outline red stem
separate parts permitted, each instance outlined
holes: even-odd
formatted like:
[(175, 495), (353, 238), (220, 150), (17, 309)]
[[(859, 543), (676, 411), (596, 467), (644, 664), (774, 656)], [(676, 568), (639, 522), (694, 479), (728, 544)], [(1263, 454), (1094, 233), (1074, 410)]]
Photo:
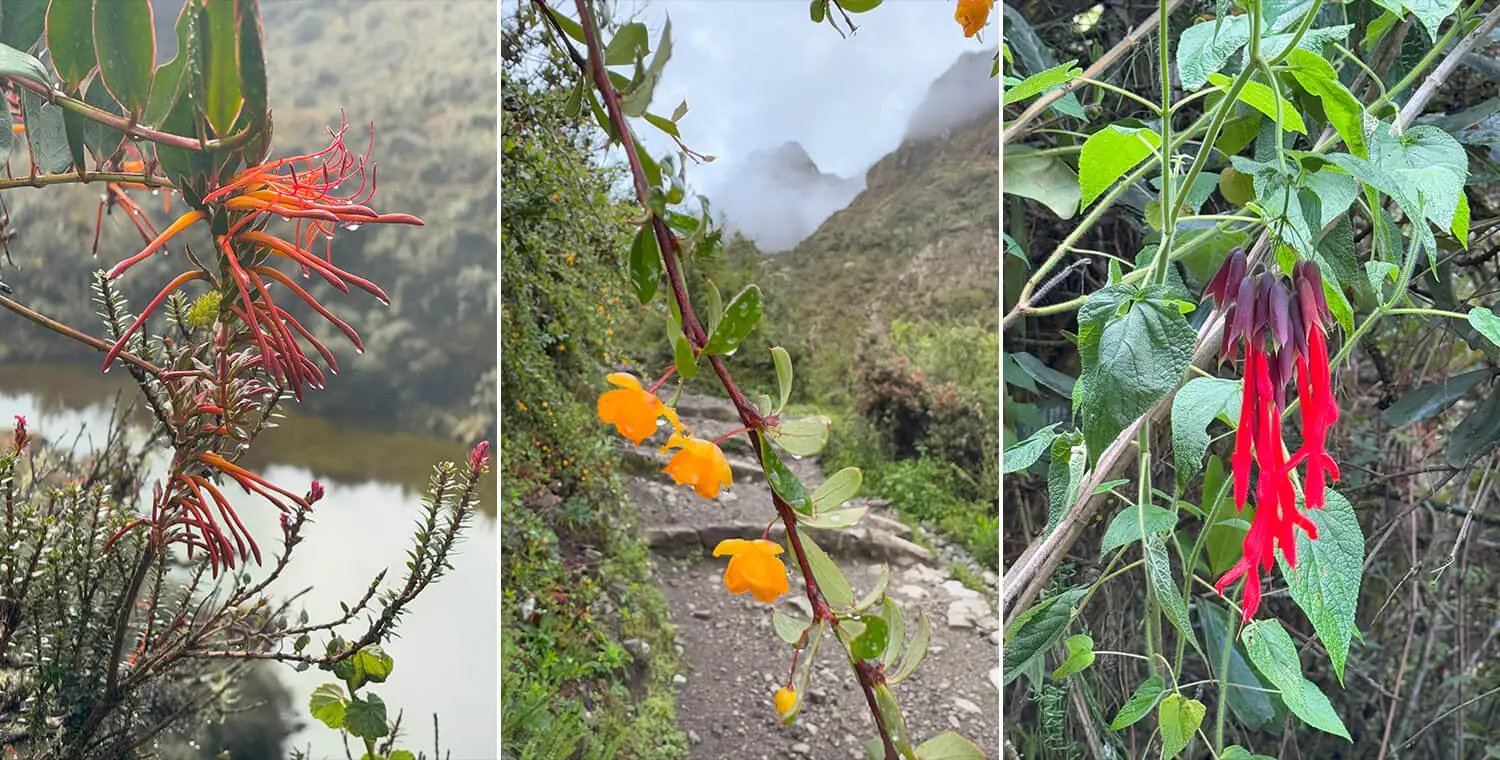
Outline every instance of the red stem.
[[(601, 47), (587, 0), (575, 0), (588, 50), (588, 72), (602, 97), (611, 121), (619, 132), (620, 142), (628, 160), (638, 201), (644, 209), (649, 209), (649, 185), (616, 92), (609, 80), (602, 58)], [(696, 315), (685, 287), (678, 260), (680, 243), (659, 215), (651, 214), (651, 222), (661, 247), (663, 263), (674, 297), (681, 311), (684, 334), (695, 347), (701, 349), (707, 344), (708, 337)], [(827, 619), (836, 629), (838, 622), (818, 586), (796, 528), (796, 511), (773, 488), (772, 497), (776, 509), (786, 527), (787, 535), (805, 582), (814, 622)], [(722, 383), (750, 437), (751, 444), (759, 460), (762, 453), (762, 438), (756, 433), (764, 424), (760, 414), (735, 384), (720, 356), (709, 356), (709, 362)], [(900, 760), (876, 701), (873, 673), (857, 664), (855, 670), (886, 752), (887, 760)], [(544, 15), (552, 13), (543, 0), (531, 0)]]

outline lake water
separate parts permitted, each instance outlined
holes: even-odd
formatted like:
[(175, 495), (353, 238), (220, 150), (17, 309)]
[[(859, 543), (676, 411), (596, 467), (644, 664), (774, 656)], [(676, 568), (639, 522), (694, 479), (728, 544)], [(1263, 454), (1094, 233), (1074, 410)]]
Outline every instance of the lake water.
[[(247, 466), (268, 480), (300, 493), (313, 478), (325, 485), (327, 496), (315, 506), (313, 520), (278, 588), (285, 597), (310, 586), (302, 601), (313, 622), (339, 617), (340, 601), (357, 601), (377, 572), (388, 567), (387, 586), (401, 582), (413, 526), (420, 515), (422, 491), (433, 464), (441, 460), (463, 461), (467, 447), (424, 436), (350, 430), (349, 425), (310, 418), (291, 418), (262, 438)], [(432, 751), (434, 713), (438, 714), (443, 752), (464, 760), (496, 757), (498, 676), (496, 499), (493, 473), (488, 476), (484, 513), (477, 514), (453, 561), (454, 569), (417, 599), (387, 648), (396, 665), (387, 683), (373, 685), (392, 716), (404, 709), (402, 748)], [(133, 387), (119, 371), (107, 377), (85, 368), (8, 365), (0, 369), (0, 427), (8, 427), (14, 415), (26, 415), (30, 429), (50, 442), (68, 443), (81, 430), (80, 450), (102, 442), (119, 395), (129, 401)], [(291, 692), (295, 723), (303, 727), (291, 736), (289, 747), (309, 748), (315, 758), (345, 757), (336, 733), (306, 716), (310, 693), (320, 684), (337, 680), (316, 668), (303, 673), (278, 665), (278, 676)], [(272, 505), (234, 489), (227, 492), (263, 552), (280, 549), (278, 514)], [(343, 632), (356, 637), (365, 629), (358, 623)], [(152, 466), (157, 474), (165, 472), (165, 455)], [(327, 640), (314, 638), (314, 650)]]

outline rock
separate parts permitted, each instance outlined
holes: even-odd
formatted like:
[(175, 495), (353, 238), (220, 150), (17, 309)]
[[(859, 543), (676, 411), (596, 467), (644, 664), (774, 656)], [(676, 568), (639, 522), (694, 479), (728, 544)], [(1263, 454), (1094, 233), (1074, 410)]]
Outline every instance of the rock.
[(792, 745), (791, 750), (794, 754), (805, 756), (809, 756), (812, 750), (810, 744), (800, 742)]
[(895, 594), (913, 599), (920, 599), (925, 598), (928, 594), (928, 590), (924, 587), (912, 584), (903, 584), (895, 590)]
[(648, 529), (646, 535), (648, 544), (653, 551), (666, 556), (679, 557), (688, 556), (702, 549), (703, 544), (698, 531), (690, 526), (673, 525), (671, 526), (655, 526)]
[(649, 663), (652, 656), (652, 650), (650, 644), (638, 638), (628, 638), (622, 642), (622, 646), (632, 657), (636, 662), (643, 665)]
[(910, 527), (894, 519), (871, 512), (865, 516), (865, 522), (872, 527), (903, 538), (910, 536), (912, 532)]
[(953, 700), (955, 706), (959, 711), (970, 714), (980, 714), (981, 710), (978, 705), (964, 698), (958, 697)]
[(708, 620), (712, 618), (712, 614), (709, 610), (699, 609), (694, 609), (691, 613), (693, 617), (703, 620)]
[(1002, 631), (998, 630), (993, 631), (988, 638), (991, 644), (998, 646), (1001, 644), (1003, 637)]
[(919, 563), (930, 563), (934, 557), (933, 553), (925, 548), (903, 538), (881, 530), (870, 530), (868, 541), (878, 552), (877, 556), (899, 567), (907, 567)]
[(955, 580), (948, 580), (941, 583), (940, 588), (951, 597), (955, 599), (976, 599), (980, 598), (980, 594), (972, 589), (965, 586), (959, 581)]
[(701, 527), (697, 531), (702, 545), (706, 550), (710, 551), (722, 541), (733, 539), (748, 539), (758, 538), (765, 527), (764, 523), (759, 524), (736, 522), (732, 523), (724, 523)]
[(690, 743), (694, 745), (700, 744), (702, 741), (701, 737), (693, 730), (689, 730), (687, 733), (687, 737)]
[(1000, 666), (995, 666), (990, 672), (990, 679), (994, 687), (997, 691), (1000, 690), (1002, 683), (1002, 670)]
[(785, 599), (786, 603), (793, 607), (805, 617), (810, 618), (812, 614), (811, 604), (804, 595), (797, 595), (788, 595)]
[(987, 631), (999, 626), (981, 626), (981, 623), (988, 623), (990, 618), (995, 618), (987, 602), (976, 594), (969, 597), (959, 599), (950, 604), (947, 611), (948, 627), (956, 629), (982, 628)]
[(680, 674), (675, 674), (673, 677), (673, 684), (678, 686), (682, 686), (687, 684), (687, 679), (684, 675)]

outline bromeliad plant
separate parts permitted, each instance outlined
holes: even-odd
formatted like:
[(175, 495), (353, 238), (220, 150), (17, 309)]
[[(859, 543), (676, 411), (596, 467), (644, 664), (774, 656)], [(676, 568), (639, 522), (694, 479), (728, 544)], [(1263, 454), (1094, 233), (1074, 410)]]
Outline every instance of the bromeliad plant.
[[(1451, 310), (1459, 300), (1443, 270), (1471, 243), (1468, 186), (1494, 180), (1474, 175), (1458, 117), (1423, 116), (1429, 102), (1473, 53), (1491, 44), (1500, 13), (1478, 2), (1443, 5), (1238, 0), (1201, 19), (1173, 0), (1163, 0), (1152, 18), (1086, 68), (1058, 62), (1020, 14), (1007, 14), (1005, 170), (1010, 209), (1007, 274), (1019, 285), (1008, 293), (1003, 322), (1007, 341), (1047, 345), (1026, 332), (1061, 332), (1076, 309), (1077, 379), (1067, 374), (1071, 350), (1047, 360), (1017, 349), (1005, 356), (1007, 446), (1003, 470), (1015, 480), (1032, 469), (1048, 477), (1048, 520), (1004, 578), (1006, 685), (1027, 674), (1031, 700), (1016, 689), (1010, 708), (1055, 715), (1060, 695), (1091, 682), (1090, 664), (1105, 655), (1141, 660), (1139, 685), (1110, 722), (1089, 726), (1093, 754), (1160, 746), (1160, 756), (1248, 758), (1259, 727), (1279, 733), (1284, 715), (1341, 740), (1298, 739), (1303, 753), (1367, 756), (1385, 756), (1401, 736), (1392, 734), (1399, 696), (1392, 697), (1381, 737), (1350, 730), (1324, 691), (1307, 678), (1291, 631), (1321, 649), (1342, 685), (1356, 626), (1362, 578), (1369, 566), (1361, 523), (1340, 483), (1341, 402), (1356, 386), (1347, 361), (1389, 316), (1402, 315), (1500, 347), (1500, 329), (1488, 307)], [(1101, 587), (1120, 577), (1138, 577), (1144, 589), (1144, 654), (1096, 650), (1092, 634), (1077, 630)], [(1104, 530), (1092, 581), (1070, 584), (1057, 570), (1110, 495), (1125, 504)], [(1108, 73), (1133, 43), (1156, 40), (1155, 79), (1143, 95)], [(1072, 228), (1049, 237), (1024, 214), (1029, 202), (1045, 206)], [(1118, 112), (1138, 115), (1080, 133), (1058, 127)], [(1495, 448), (1492, 435), (1482, 445), (1466, 440), (1456, 470)], [(1143, 248), (1118, 255), (1095, 250), (1119, 239), (1142, 239)], [(1155, 711), (1156, 729), (1143, 737), (1126, 730)], [(1100, 19), (1078, 17), (1074, 30), (1087, 36)], [(1107, 216), (1132, 196), (1139, 214)], [(1210, 436), (1215, 419), (1233, 427), (1233, 434)], [(1060, 665), (1046, 678), (1044, 664), (1055, 648)], [(1167, 646), (1163, 617), (1176, 631), (1175, 648)], [(1044, 257), (1030, 254), (1041, 240), (1053, 247)], [(1402, 691), (1404, 658), (1390, 692)], [(1226, 467), (1215, 442), (1228, 438)], [(1135, 455), (1134, 489), (1125, 468)], [(1213, 722), (1201, 695), (1213, 696)]]
[[(701, 213), (687, 214), (674, 209), (686, 196), (684, 174), (687, 160), (711, 160), (684, 147), (676, 123), (688, 110), (684, 102), (669, 119), (649, 112), (654, 89), (671, 54), (671, 22), (667, 22), (653, 55), (646, 26), (635, 22), (619, 25), (609, 40), (600, 34), (610, 24), (588, 0), (577, 0), (571, 17), (538, 0), (531, 3), (553, 32), (552, 39), (579, 69), (570, 102), (576, 111), (587, 108), (610, 141), (623, 147), (636, 197), (644, 214), (630, 252), (630, 282), (641, 304), (649, 304), (664, 281), (667, 292), (674, 366), (647, 388), (639, 377), (617, 372), (604, 379), (616, 388), (600, 393), (596, 415), (638, 447), (662, 427), (670, 428), (661, 452), (671, 455), (663, 470), (678, 484), (691, 486), (700, 498), (714, 499), (733, 484), (732, 471), (720, 444), (733, 435), (745, 435), (771, 487), (774, 511), (762, 536), (727, 539), (714, 548), (714, 557), (729, 556), (723, 579), (727, 590), (770, 604), (791, 590), (783, 557), (791, 558), (804, 584), (811, 612), (810, 621), (772, 612), (773, 629), (793, 649), (787, 680), (773, 695), (773, 706), (785, 724), (794, 721), (803, 708), (819, 646), (830, 634), (842, 646), (869, 707), (877, 734), (865, 747), (870, 757), (883, 760), (986, 757), (981, 749), (957, 733), (947, 732), (919, 743), (910, 736), (892, 688), (911, 675), (926, 654), (930, 628), (928, 617), (920, 611), (908, 641), (906, 616), (887, 592), (889, 568), (860, 600), (835, 562), (818, 545), (807, 529), (843, 528), (858, 523), (870, 507), (844, 505), (858, 490), (862, 477), (858, 468), (845, 468), (810, 493), (777, 452), (798, 456), (816, 454), (828, 440), (829, 421), (821, 416), (790, 420), (782, 416), (792, 392), (793, 366), (787, 350), (771, 348), (779, 386), (779, 400), (760, 395), (753, 403), (732, 379), (727, 361), (757, 325), (763, 312), (762, 291), (752, 283), (724, 304), (716, 286), (708, 282), (709, 304), (704, 312), (688, 295), (686, 270), (697, 259), (718, 255), (721, 231), (711, 227), (707, 200), (700, 197)], [(741, 428), (714, 441), (699, 437), (679, 419), (672, 402), (656, 395), (675, 374), (677, 395), (706, 368), (715, 375), (738, 412)], [(874, 10), (879, 0), (813, 0), (810, 17), (842, 32), (856, 29), (849, 15)], [(642, 119), (674, 138), (682, 156), (654, 161), (636, 136), (628, 119)], [(954, 18), (970, 37), (985, 25), (991, 3), (963, 0)], [(786, 531), (786, 547), (770, 540), (770, 529), (779, 521)], [(633, 67), (633, 80), (610, 67)]]
[[(23, 176), (0, 179), (0, 189), (103, 183), (93, 243), (98, 252), (105, 213), (121, 208), (146, 245), (95, 276), (93, 289), (107, 337), (94, 337), (26, 306), (27, 292), (0, 295), (0, 307), (105, 354), (103, 368), (125, 365), (154, 421), (147, 446), (170, 452), (167, 473), (152, 476), (114, 435), (84, 480), (38, 476), (37, 462), (57, 463), (56, 451), (33, 452), (20, 419), (13, 447), (0, 457), (0, 496), (5, 501), (0, 588), (10, 611), (0, 634), (0, 656), (27, 674), (6, 689), (22, 713), (13, 721), (7, 710), (4, 741), (30, 757), (132, 757), (166, 731), (188, 730), (210, 717), (245, 664), (266, 660), (331, 670), (347, 684), (321, 688), (310, 707), (315, 717), (364, 743), (367, 758), (413, 757), (393, 747), (395, 729), (378, 697), (354, 689), (386, 678), (392, 664), (381, 648), (414, 598), (448, 570), (453, 550), (478, 504), (490, 449), (481, 442), (465, 463), (437, 466), (401, 586), (383, 589), (383, 572), (336, 621), (294, 620), (273, 591), (325, 490), (317, 481), (298, 489), (272, 482), (241, 464), (259, 436), (291, 402), (324, 385), (338, 364), (314, 315), (362, 350), (358, 334), (298, 281), (317, 277), (344, 294), (351, 285), (389, 302), (382, 288), (332, 263), (333, 238), (366, 225), (422, 223), (412, 216), (372, 209), (377, 184), (370, 143), (362, 155), (345, 144), (346, 126), (332, 132), (329, 148), (307, 155), (274, 159), (260, 16), (257, 0), (187, 0), (176, 23), (177, 56), (157, 67), (152, 8), (147, 0), (53, 0), (8, 4), (0, 18), (0, 83), (10, 108), (0, 108), (0, 155), (10, 156), (14, 135), (23, 135), (29, 167)], [(175, 257), (186, 263), (135, 316), (114, 281), (155, 259)], [(241, 493), (258, 497), (280, 513), (282, 552), (273, 556), (245, 526)], [(148, 191), (186, 209), (161, 230), (131, 194)], [(322, 654), (307, 650), (314, 635), (331, 637)], [(363, 630), (342, 636), (362, 614), (369, 619)], [(38, 573), (53, 573), (52, 584), (33, 583)], [(171, 570), (185, 560), (186, 576)]]

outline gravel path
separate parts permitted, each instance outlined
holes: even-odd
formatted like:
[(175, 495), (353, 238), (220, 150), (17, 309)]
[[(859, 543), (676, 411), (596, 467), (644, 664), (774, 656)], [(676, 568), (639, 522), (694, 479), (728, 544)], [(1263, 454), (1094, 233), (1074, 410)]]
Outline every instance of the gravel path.
[[(728, 593), (721, 581), (725, 560), (710, 557), (711, 547), (724, 537), (756, 538), (773, 515), (769, 491), (741, 438), (725, 450), (736, 470), (733, 492), (714, 503), (697, 498), (687, 487), (674, 487), (660, 469), (665, 460), (649, 445), (634, 451), (635, 474), (628, 485), (639, 505), (655, 554), (655, 574), (666, 596), (685, 668), (678, 676), (678, 720), (696, 759), (864, 758), (863, 745), (876, 734), (863, 694), (835, 641), (824, 640), (805, 705), (795, 724), (781, 727), (771, 701), (790, 669), (792, 650), (771, 629), (771, 606)], [(858, 597), (870, 588), (886, 563), (893, 570), (888, 592), (912, 621), (920, 609), (931, 619), (929, 653), (914, 675), (894, 688), (915, 744), (943, 731), (957, 730), (998, 759), (999, 624), (994, 608), (998, 578), (983, 570), (958, 548), (935, 538), (923, 538), (937, 553), (902, 538), (911, 532), (875, 509), (860, 526), (846, 531), (817, 531), (812, 535), (838, 560)], [(677, 408), (699, 437), (715, 437), (736, 428), (729, 405), (710, 399), (685, 397)], [(804, 585), (793, 571), (790, 592), (774, 605), (784, 613), (809, 618)], [(788, 462), (811, 491), (823, 478), (817, 462), (812, 458)], [(949, 576), (951, 563), (964, 564), (986, 584), (981, 594)]]

